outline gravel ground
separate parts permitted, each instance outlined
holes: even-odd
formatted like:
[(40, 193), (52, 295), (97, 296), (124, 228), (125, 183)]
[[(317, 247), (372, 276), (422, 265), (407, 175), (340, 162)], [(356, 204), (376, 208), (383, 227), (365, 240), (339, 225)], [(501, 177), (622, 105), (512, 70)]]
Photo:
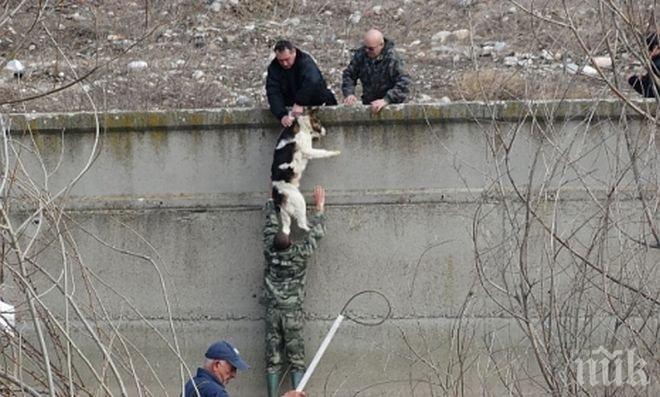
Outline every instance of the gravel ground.
[[(265, 69), (272, 56), (271, 47), (278, 38), (290, 38), (301, 48), (315, 57), (331, 88), (340, 95), (341, 73), (350, 58), (351, 50), (359, 46), (362, 33), (371, 27), (379, 27), (395, 42), (414, 81), (411, 101), (426, 102), (491, 99), (612, 97), (611, 91), (588, 64), (571, 31), (546, 24), (506, 0), (384, 1), (312, 0), (134, 1), (113, 1), (61, 1), (44, 9), (27, 1), (10, 16), (0, 8), (0, 65), (17, 58), (26, 68), (20, 80), (8, 70), (0, 70), (0, 110), (13, 112), (34, 111), (75, 111), (92, 109), (87, 93), (99, 109), (154, 109), (265, 106)], [(589, 46), (596, 49), (601, 37), (598, 13), (589, 1), (569, 1), (569, 13)], [(615, 75), (620, 78), (636, 66), (632, 54), (618, 49), (614, 61), (616, 74), (610, 67), (604, 69), (610, 78)], [(535, 10), (548, 18), (565, 16), (558, 1), (537, 2), (546, 5)], [(85, 75), (82, 82), (52, 94), (44, 94), (70, 85)], [(21, 1), (9, 1), (7, 11), (12, 12)], [(595, 53), (611, 61), (603, 47)]]

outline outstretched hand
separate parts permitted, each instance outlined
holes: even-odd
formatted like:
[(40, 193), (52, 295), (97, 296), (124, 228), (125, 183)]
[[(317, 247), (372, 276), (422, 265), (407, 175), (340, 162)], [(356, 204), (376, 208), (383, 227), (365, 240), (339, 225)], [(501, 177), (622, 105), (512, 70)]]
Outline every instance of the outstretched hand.
[(300, 392), (293, 390), (284, 394), (282, 397), (306, 397), (306, 395), (304, 392)]
[(346, 105), (351, 106), (357, 103), (357, 97), (354, 95), (350, 95), (346, 97), (343, 102)]
[(388, 102), (384, 99), (377, 99), (379, 100), (372, 101), (371, 104), (371, 109), (373, 114), (380, 112), (380, 110), (386, 106), (387, 106)]
[(295, 120), (295, 118), (287, 114), (281, 118), (281, 125), (286, 128), (291, 127), (291, 126)]
[(291, 111), (291, 116), (295, 117), (294, 118), (299, 116), (303, 114), (304, 112), (304, 107), (297, 104), (294, 104)]
[(314, 200), (317, 213), (318, 212), (323, 212), (324, 210), (325, 196), (325, 191), (323, 187), (321, 186), (316, 186), (314, 190), (313, 195)]

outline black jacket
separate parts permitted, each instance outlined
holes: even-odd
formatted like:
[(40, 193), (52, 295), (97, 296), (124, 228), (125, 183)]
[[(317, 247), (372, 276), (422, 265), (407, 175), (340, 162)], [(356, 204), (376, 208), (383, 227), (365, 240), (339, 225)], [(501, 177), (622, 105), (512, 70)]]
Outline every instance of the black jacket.
[(271, 112), (278, 120), (287, 114), (286, 106), (292, 106), (294, 103), (303, 106), (336, 105), (337, 101), (333, 93), (328, 89), (325, 81), (319, 69), (311, 56), (296, 48), (296, 59), (291, 69), (283, 69), (275, 58), (268, 67), (266, 86), (267, 96)]
[(344, 97), (355, 94), (355, 89), (358, 79), (362, 82), (363, 89), (362, 102), (368, 104), (377, 99), (384, 99), (389, 103), (403, 103), (410, 91), (411, 79), (404, 68), (403, 61), (394, 49), (394, 42), (385, 38), (383, 51), (376, 59), (369, 58), (365, 50), (364, 46), (356, 50), (347, 68), (342, 73), (342, 90)]
[[(630, 77), (628, 81), (632, 88), (645, 97), (650, 98), (655, 97), (655, 93), (653, 88), (654, 84), (653, 83), (654, 81), (651, 75), (647, 73), (643, 75), (634, 75)], [(652, 70), (656, 77), (660, 77), (660, 56), (655, 56), (652, 60), (651, 64)], [(660, 92), (660, 86), (656, 85), (656, 89)]]

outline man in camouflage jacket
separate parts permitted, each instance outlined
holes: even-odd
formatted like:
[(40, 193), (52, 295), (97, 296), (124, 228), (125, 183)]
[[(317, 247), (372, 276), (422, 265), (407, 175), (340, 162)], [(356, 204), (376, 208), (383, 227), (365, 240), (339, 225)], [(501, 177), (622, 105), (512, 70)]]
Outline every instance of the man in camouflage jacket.
[(344, 96), (344, 104), (349, 105), (356, 103), (355, 90), (358, 78), (362, 83), (363, 92), (362, 97), (363, 104), (370, 104), (373, 112), (377, 112), (389, 103), (403, 103), (409, 93), (411, 81), (410, 76), (405, 72), (402, 59), (395, 51), (393, 42), (383, 37), (382, 33), (376, 29), (372, 29), (365, 34), (362, 47), (355, 52), (347, 68), (342, 73), (342, 92)]
[(284, 350), (292, 368), (291, 375), (293, 387), (297, 386), (305, 371), (303, 329), (304, 321), (302, 306), (305, 293), (304, 289), (307, 261), (314, 252), (325, 231), (325, 220), (324, 209), (325, 191), (318, 185), (314, 191), (314, 199), (317, 213), (310, 220), (310, 230), (302, 241), (293, 243), (288, 235), (281, 232), (277, 209), (272, 199), (267, 202), (265, 208), (266, 220), (263, 233), (264, 251), (266, 263), (264, 279), (264, 299), (266, 306), (266, 352), (268, 397), (277, 396), (282, 359), (282, 350)]

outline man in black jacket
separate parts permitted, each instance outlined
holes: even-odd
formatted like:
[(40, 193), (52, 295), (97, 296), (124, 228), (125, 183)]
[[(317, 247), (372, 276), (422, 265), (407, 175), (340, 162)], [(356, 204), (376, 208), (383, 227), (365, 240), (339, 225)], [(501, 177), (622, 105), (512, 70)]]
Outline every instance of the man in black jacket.
[(628, 78), (628, 81), (632, 88), (645, 97), (652, 98), (656, 96), (656, 92), (660, 90), (660, 86), (654, 82), (660, 78), (660, 46), (657, 32), (654, 32), (647, 35), (646, 39), (646, 43), (648, 47), (650, 63), (650, 72), (645, 74), (633, 75)]
[[(326, 83), (318, 67), (310, 55), (294, 47), (292, 43), (286, 40), (281, 40), (276, 43), (274, 50), (276, 57), (271, 63), (268, 68), (266, 87), (268, 101), (271, 111), (284, 127), (290, 127), (297, 116), (303, 113), (303, 106), (336, 105), (337, 101), (333, 93), (327, 88)], [(292, 107), (291, 113), (287, 112), (287, 105)]]

